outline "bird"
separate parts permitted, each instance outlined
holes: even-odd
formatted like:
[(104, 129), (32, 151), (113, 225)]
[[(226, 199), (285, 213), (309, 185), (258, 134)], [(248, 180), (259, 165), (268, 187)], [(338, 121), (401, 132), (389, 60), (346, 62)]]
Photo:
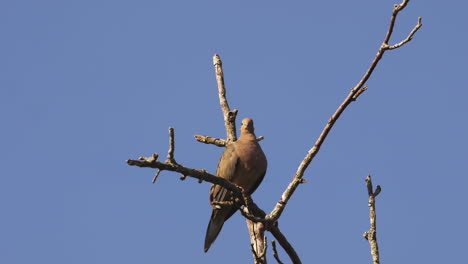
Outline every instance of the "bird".
[[(238, 140), (232, 143), (227, 145), (219, 160), (216, 172), (216, 176), (226, 179), (242, 188), (247, 195), (251, 195), (255, 191), (262, 181), (266, 173), (267, 167), (267, 159), (255, 135), (253, 120), (250, 118), (244, 118), (240, 129), (241, 134)], [(218, 185), (212, 184), (209, 196), (210, 203), (213, 207), (212, 212), (205, 236), (204, 250), (206, 253), (217, 237), (221, 230), (225, 221), (227, 220), (237, 211), (238, 207), (234, 205), (225, 206), (213, 205), (213, 202), (221, 202), (232, 201), (233, 196), (232, 192)]]

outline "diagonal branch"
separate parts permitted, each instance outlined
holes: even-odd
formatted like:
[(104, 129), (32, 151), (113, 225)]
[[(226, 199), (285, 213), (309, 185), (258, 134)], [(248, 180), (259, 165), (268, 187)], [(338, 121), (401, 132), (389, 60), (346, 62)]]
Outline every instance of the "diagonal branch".
[(388, 46), (389, 51), (390, 50), (398, 48), (402, 46), (408, 42), (412, 40), (413, 35), (418, 31), (421, 26), (422, 28), (422, 22), (421, 24), (422, 18), (420, 17), (418, 17), (418, 24), (415, 26), (406, 39), (402, 40), (401, 42), (391, 46)]
[(379, 256), (379, 252), (377, 240), (376, 227), (376, 219), (375, 204), (375, 200), (376, 196), (380, 193), (381, 189), (380, 185), (377, 185), (376, 189), (374, 192), (372, 185), (371, 175), (368, 175), (365, 180), (367, 186), (369, 198), (368, 204), (370, 212), (370, 227), (369, 231), (365, 232), (363, 235), (364, 238), (369, 241), (371, 251), (371, 255), (373, 260), (373, 264), (380, 264)]
[(276, 245), (276, 241), (274, 240), (271, 241), (272, 245), (273, 255), (274, 257), (278, 263), (279, 264), (285, 264), (280, 260), (279, 255), (277, 251)]
[(300, 264), (302, 263), (294, 248), (289, 242), (280, 230), (277, 224), (276, 224), (272, 226), (269, 230), (271, 233), (276, 239), (288, 255), (293, 263), (294, 264)]
[[(350, 92), (328, 121), (312, 148), (309, 151), (298, 167), (297, 171), (292, 180), (282, 195), (280, 200), (272, 211), (266, 218), (273, 221), (277, 220), (281, 215), (287, 203), (300, 183), (303, 183), (302, 178), (306, 170), (320, 149), (327, 136), (341, 115), (350, 103), (356, 100), (358, 96), (364, 92), (367, 88), (365, 84), (372, 74), (382, 57), (385, 51), (390, 49), (388, 42), (392, 34), (396, 18), (398, 14), (407, 4), (410, 0), (403, 0), (402, 3), (394, 6), (389, 27), (384, 40), (376, 55), (368, 69), (359, 82), (352, 88)], [(409, 40), (400, 45), (394, 45), (399, 47), (408, 42), (420, 27), (422, 26), (420, 17), (419, 19), (419, 23), (413, 30), (408, 37)]]

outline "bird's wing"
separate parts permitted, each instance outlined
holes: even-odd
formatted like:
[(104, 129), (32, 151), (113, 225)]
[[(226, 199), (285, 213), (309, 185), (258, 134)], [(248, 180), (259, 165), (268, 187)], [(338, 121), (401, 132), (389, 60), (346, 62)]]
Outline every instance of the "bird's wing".
[[(222, 154), (218, 163), (217, 172), (216, 170), (216, 175), (232, 182), (236, 176), (236, 172), (239, 166), (239, 157), (236, 152), (235, 145), (230, 143)], [(218, 185), (212, 185), (210, 192), (210, 202), (217, 201), (226, 201), (231, 199), (230, 192), (226, 189)]]
[[(220, 232), (225, 221), (229, 218), (236, 212), (237, 208), (233, 206), (228, 207), (226, 206), (219, 209), (214, 208), (206, 232), (204, 248), (206, 253)], [(219, 161), (216, 175), (231, 181), (234, 178), (239, 165), (239, 158), (236, 153), (234, 144), (232, 144), (227, 146)], [(219, 202), (232, 200), (232, 193), (223, 187), (213, 184), (210, 190), (210, 202), (218, 201)]]
[[(260, 146), (257, 141), (239, 139), (239, 140), (232, 144), (227, 146), (219, 161), (216, 175), (226, 179), (239, 186), (243, 187), (248, 194), (252, 194), (261, 182), (266, 172), (267, 166), (267, 160)], [(205, 252), (207, 251), (220, 232), (225, 221), (231, 217), (239, 207), (222, 205), (221, 208), (213, 208), (210, 220), (207, 230), (205, 240)], [(218, 185), (212, 185), (210, 192), (210, 203), (217, 202), (232, 201), (232, 192)], [(250, 132), (246, 131), (247, 135)], [(254, 135), (251, 136), (255, 139)]]

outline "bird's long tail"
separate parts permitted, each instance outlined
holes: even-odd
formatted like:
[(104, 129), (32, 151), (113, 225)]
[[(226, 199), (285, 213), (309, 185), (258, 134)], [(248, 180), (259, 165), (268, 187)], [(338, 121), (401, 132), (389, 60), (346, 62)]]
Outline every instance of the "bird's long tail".
[(209, 249), (211, 245), (216, 239), (222, 228), (225, 220), (226, 220), (226, 211), (221, 209), (222, 210), (213, 209), (209, 224), (208, 225), (206, 233), (204, 246), (204, 250), (206, 253)]

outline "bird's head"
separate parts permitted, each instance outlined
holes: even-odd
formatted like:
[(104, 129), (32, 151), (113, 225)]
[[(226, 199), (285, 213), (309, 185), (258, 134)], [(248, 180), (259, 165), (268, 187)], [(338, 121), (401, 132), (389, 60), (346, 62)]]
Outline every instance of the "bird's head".
[(241, 133), (254, 133), (254, 129), (253, 120), (250, 118), (245, 118), (242, 120), (242, 124), (240, 129)]

